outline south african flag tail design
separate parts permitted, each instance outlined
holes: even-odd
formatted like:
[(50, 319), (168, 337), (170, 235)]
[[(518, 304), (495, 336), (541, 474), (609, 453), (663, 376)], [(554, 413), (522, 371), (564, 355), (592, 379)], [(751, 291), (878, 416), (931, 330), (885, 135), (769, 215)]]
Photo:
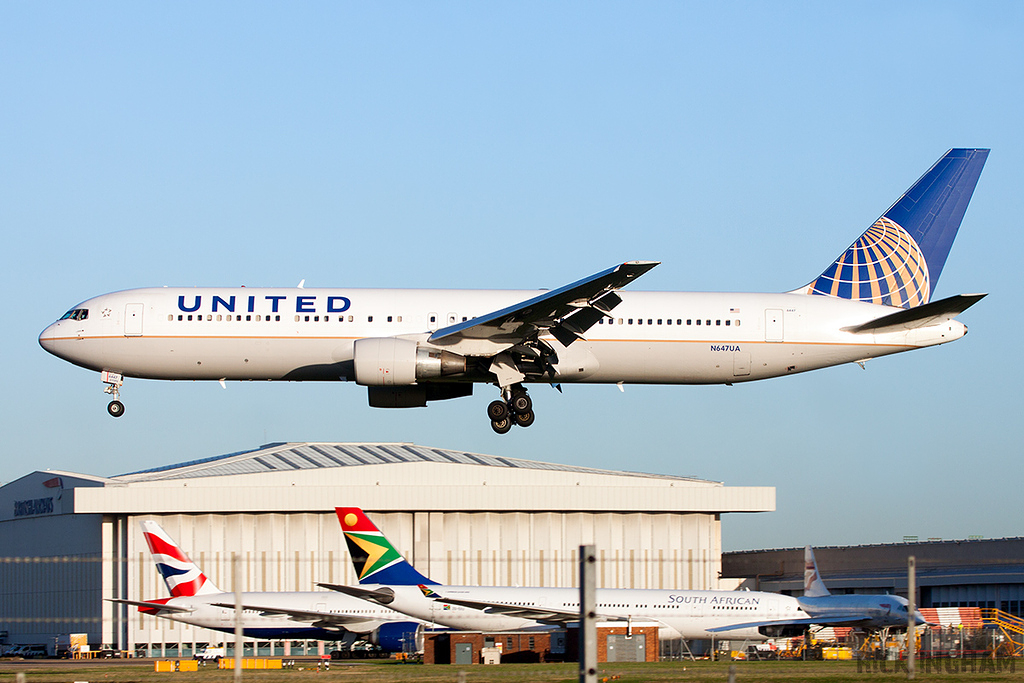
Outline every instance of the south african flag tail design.
[(336, 510), (360, 584), (409, 585), (437, 585), (437, 582), (431, 580), (423, 575), (407, 562), (360, 508), (346, 507), (338, 507)]

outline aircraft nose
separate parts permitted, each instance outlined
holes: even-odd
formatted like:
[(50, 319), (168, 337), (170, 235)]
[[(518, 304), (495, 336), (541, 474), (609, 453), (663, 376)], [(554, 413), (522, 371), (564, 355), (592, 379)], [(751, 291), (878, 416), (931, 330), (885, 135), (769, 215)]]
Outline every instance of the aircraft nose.
[(55, 322), (46, 327), (39, 335), (38, 342), (43, 349), (54, 355), (59, 355), (57, 351), (57, 345), (56, 338), (59, 336), (60, 322)]
[(38, 341), (41, 347), (45, 350), (52, 353), (52, 347), (53, 329), (56, 324), (51, 324), (44, 329), (40, 334), (38, 338)]

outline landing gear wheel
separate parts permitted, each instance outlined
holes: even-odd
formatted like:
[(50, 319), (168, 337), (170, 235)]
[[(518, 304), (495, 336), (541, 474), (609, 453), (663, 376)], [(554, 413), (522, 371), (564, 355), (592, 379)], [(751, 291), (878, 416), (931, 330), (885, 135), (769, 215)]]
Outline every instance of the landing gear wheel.
[(514, 419), (516, 424), (521, 427), (529, 427), (535, 422), (535, 414), (533, 411), (521, 412), (523, 413), (518, 412), (514, 414)]
[(499, 421), (508, 417), (509, 411), (508, 407), (505, 402), (499, 400), (495, 400), (488, 405), (487, 409), (487, 413), (492, 422)]
[(491, 420), (491, 426), (494, 431), (499, 434), (504, 434), (510, 431), (512, 424), (512, 420), (507, 416), (500, 420)]
[(113, 400), (108, 404), (107, 409), (109, 414), (113, 417), (117, 418), (121, 417), (124, 413), (125, 409), (124, 404), (118, 400)]
[(523, 414), (531, 412), (532, 408), (532, 400), (527, 393), (525, 391), (514, 393), (509, 402), (509, 406), (513, 413), (518, 414)]

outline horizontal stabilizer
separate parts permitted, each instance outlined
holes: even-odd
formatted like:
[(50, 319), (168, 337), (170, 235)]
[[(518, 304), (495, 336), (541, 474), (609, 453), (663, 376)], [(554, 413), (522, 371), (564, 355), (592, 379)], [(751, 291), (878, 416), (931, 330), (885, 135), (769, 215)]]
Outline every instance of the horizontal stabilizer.
[(172, 606), (160, 602), (148, 601), (135, 601), (126, 599), (110, 598), (105, 599), (114, 603), (136, 606), (147, 611), (158, 611), (170, 613), (189, 613), (195, 610), (192, 608)]
[(843, 328), (843, 331), (855, 333), (867, 333), (890, 332), (915, 329), (941, 323), (954, 318), (960, 313), (984, 298), (988, 294), (958, 295), (908, 309), (901, 310), (857, 326)]
[(386, 586), (376, 589), (369, 589), (358, 587), (325, 583), (316, 584), (321, 587), (382, 605), (388, 605), (394, 601), (394, 591)]

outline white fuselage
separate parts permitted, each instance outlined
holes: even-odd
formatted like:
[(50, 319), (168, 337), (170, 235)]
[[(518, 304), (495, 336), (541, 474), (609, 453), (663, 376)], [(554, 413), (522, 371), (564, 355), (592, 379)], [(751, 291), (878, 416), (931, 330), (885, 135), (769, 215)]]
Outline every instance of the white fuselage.
[[(300, 638), (340, 640), (346, 632), (363, 635), (371, 632), (387, 622), (410, 622), (409, 616), (395, 610), (335, 592), (264, 592), (242, 593), (242, 603), (247, 606), (305, 611), (324, 615), (325, 619), (296, 620), (284, 614), (266, 615), (260, 610), (247, 608), (243, 610), (242, 623), (245, 634), (250, 637), (273, 638)], [(171, 598), (163, 602), (168, 606), (192, 610), (188, 612), (163, 612), (158, 616), (195, 626), (231, 633), (235, 627), (234, 593), (217, 593), (213, 594)], [(331, 616), (344, 617), (344, 626), (326, 625)], [(151, 608), (140, 608), (144, 612), (153, 613)]]
[[(51, 353), (85, 368), (150, 379), (241, 380), (352, 380), (353, 342), (368, 337), (401, 337), (424, 343), (432, 331), (535, 297), (537, 291), (505, 290), (276, 289), (262, 288), (150, 288), (106, 294), (83, 302), (76, 309), (89, 311), (85, 319), (66, 318), (52, 324), (40, 334), (40, 344)], [(828, 297), (794, 294), (646, 292), (619, 291), (623, 302), (568, 349), (548, 336), (543, 337), (558, 351), (557, 376), (545, 381), (598, 383), (703, 384), (743, 382), (791, 374), (956, 340), (966, 333), (966, 326), (954, 320), (912, 330), (878, 334), (843, 331), (900, 309)], [(489, 357), (513, 345), (499, 339), (464, 339), (430, 345), (466, 356)]]
[[(684, 638), (691, 639), (707, 639), (713, 636), (707, 629), (730, 625), (770, 620), (807, 618), (795, 598), (779, 594), (749, 591), (670, 590), (651, 589), (597, 589), (596, 594), (598, 620), (614, 619), (658, 622), (660, 639)], [(427, 598), (417, 586), (386, 586), (394, 592), (394, 599), (389, 606), (410, 616), (431, 623), (458, 630), (501, 631), (551, 627), (532, 619), (486, 611), (444, 602), (444, 598), (501, 604), (528, 609), (574, 612), (579, 610), (579, 589), (572, 588), (445, 586), (430, 586), (442, 599)], [(728, 639), (767, 639), (755, 627), (728, 631)], [(382, 587), (362, 584), (361, 588), (374, 590)]]

